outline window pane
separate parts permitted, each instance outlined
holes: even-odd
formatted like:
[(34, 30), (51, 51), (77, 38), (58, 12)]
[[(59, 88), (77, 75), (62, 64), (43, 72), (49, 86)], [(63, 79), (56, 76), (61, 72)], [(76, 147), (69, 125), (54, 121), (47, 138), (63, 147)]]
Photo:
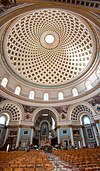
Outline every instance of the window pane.
[(58, 98), (59, 100), (63, 100), (64, 98), (63, 93), (61, 92), (58, 93)]
[(6, 87), (7, 83), (8, 83), (8, 79), (7, 78), (3, 78), (2, 82), (1, 83), (2, 86), (5, 87)]
[(72, 90), (73, 96), (78, 96), (78, 92), (76, 88), (75, 88)]
[(89, 117), (86, 116), (86, 118), (85, 116), (83, 120), (84, 124), (90, 124), (90, 120)]
[(29, 99), (34, 99), (34, 91), (30, 91), (29, 95)]
[(0, 119), (0, 124), (1, 124), (5, 125), (5, 121), (6, 121), (4, 116), (1, 116)]
[(48, 101), (49, 100), (49, 96), (48, 93), (45, 93), (44, 96), (44, 101)]
[(15, 90), (15, 94), (18, 95), (20, 94), (21, 89), (18, 85)]

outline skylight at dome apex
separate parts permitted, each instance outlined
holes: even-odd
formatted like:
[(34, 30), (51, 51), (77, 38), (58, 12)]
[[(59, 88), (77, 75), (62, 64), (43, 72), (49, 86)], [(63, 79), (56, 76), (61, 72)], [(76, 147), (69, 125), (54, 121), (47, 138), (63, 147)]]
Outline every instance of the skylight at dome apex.
[(46, 35), (45, 39), (46, 43), (49, 43), (50, 44), (54, 42), (54, 36), (50, 34), (51, 35)]
[[(92, 31), (86, 22), (73, 13), (70, 13), (70, 11), (59, 9), (48, 8), (46, 9), (42, 9), (34, 10), (19, 17), (18, 19), (14, 20), (8, 28), (4, 38), (4, 52), (7, 63), (11, 70), (21, 78), (29, 82), (36, 84), (51, 86), (54, 85), (59, 85), (64, 84), (75, 79), (86, 71), (86, 70), (91, 64), (93, 60), (94, 56), (93, 48), (95, 48), (95, 42), (93, 45), (94, 35), (90, 33), (92, 33)], [(45, 38), (52, 36), (51, 43), (47, 42), (48, 40)]]

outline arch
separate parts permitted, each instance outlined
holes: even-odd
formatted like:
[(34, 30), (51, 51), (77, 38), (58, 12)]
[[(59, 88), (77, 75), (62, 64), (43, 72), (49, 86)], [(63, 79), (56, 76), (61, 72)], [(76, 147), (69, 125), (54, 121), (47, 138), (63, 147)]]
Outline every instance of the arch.
[(41, 128), (41, 126), (44, 122), (48, 123), (50, 129), (50, 124), (47, 120), (43, 120), (42, 122), (41, 120), (40, 126)]
[(29, 99), (34, 99), (34, 91), (30, 91), (29, 94)]
[(90, 117), (86, 115), (83, 115), (81, 119), (81, 121), (82, 121), (84, 125), (92, 123), (91, 122)]
[(74, 97), (77, 96), (78, 96), (78, 92), (77, 88), (73, 88), (72, 91), (72, 93)]
[(21, 87), (17, 86), (15, 89), (15, 93), (16, 95), (20, 95), (21, 89)]
[(3, 115), (1, 115), (0, 118), (0, 124), (1, 124), (5, 125), (6, 123), (6, 117)]
[(92, 123), (94, 120), (92, 116), (92, 115), (89, 114), (89, 113), (82, 111), (84, 112), (80, 112), (80, 114), (78, 116), (78, 122), (79, 120), (81, 124), (82, 119), (84, 116), (88, 116), (90, 119)]
[(48, 101), (49, 99), (49, 94), (48, 93), (44, 93), (44, 98), (43, 96), (44, 101)]
[(4, 125), (8, 126), (7, 125), (9, 124), (10, 120), (10, 115), (9, 114), (4, 112), (5, 113), (0, 114), (0, 118), (3, 117), (4, 117), (5, 121), (4, 120)]
[(59, 114), (56, 109), (47, 107), (45, 108), (46, 107), (41, 107), (37, 109), (36, 109), (33, 114), (32, 121), (34, 126), (34, 124), (36, 119), (36, 115), (39, 114), (37, 113), (44, 109), (46, 109), (52, 111), (54, 115), (53, 116), (53, 117), (57, 123), (59, 120)]
[(58, 100), (63, 100), (64, 99), (64, 95), (63, 92), (59, 92), (58, 95)]
[(9, 115), (10, 119), (10, 121), (18, 121), (22, 120), (22, 115), (24, 112), (23, 107), (17, 103), (13, 101), (6, 100), (4, 101), (0, 104), (0, 115), (5, 114)]
[(80, 102), (73, 105), (69, 107), (68, 112), (68, 120), (71, 120), (71, 117), (73, 113), (74, 109), (76, 109), (76, 107), (81, 106), (81, 105), (87, 107), (85, 108), (89, 110), (91, 114), (90, 115), (88, 111), (81, 110), (80, 112), (77, 113), (79, 114), (76, 116), (76, 120), (74, 121), (79, 121), (80, 123), (80, 117), (84, 115), (84, 114), (88, 115), (91, 119), (92, 121), (94, 118), (94, 117), (96, 114), (92, 106), (92, 105), (87, 102), (83, 102), (85, 101), (81, 102)]
[(1, 81), (1, 85), (5, 88), (7, 86), (8, 80), (7, 78), (3, 78), (2, 83)]

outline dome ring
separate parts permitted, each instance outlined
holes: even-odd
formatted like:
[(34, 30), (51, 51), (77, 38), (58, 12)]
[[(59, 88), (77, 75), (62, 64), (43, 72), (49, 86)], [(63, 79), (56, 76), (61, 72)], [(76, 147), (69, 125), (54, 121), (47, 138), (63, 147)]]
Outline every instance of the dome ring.
[[(40, 37), (40, 43), (42, 46), (43, 47), (47, 49), (52, 49), (56, 48), (59, 44), (59, 37), (57, 33), (51, 30), (50, 30), (43, 32), (41, 36)], [(50, 36), (54, 37), (54, 41), (53, 41), (50, 43), (49, 44), (46, 40), (46, 38), (49, 34)]]

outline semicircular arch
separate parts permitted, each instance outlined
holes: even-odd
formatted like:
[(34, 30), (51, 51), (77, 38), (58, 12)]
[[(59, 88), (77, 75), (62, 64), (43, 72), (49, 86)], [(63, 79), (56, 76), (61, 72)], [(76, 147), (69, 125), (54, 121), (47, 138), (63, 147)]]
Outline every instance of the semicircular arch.
[(56, 124), (59, 120), (59, 114), (56, 109), (47, 107), (45, 108), (46, 107), (41, 107), (35, 110), (32, 118), (33, 124), (34, 124), (37, 118), (37, 115), (41, 110), (45, 109), (49, 110), (54, 114), (52, 116), (56, 122)]
[(80, 102), (73, 105), (69, 107), (68, 112), (68, 120), (80, 121), (80, 117), (84, 115), (84, 114), (90, 116), (91, 119), (93, 120), (93, 119), (96, 114), (91, 104), (87, 102), (83, 102), (85, 101), (81, 102)]
[(6, 100), (4, 101), (0, 104), (0, 115), (4, 113), (7, 113), (10, 117), (10, 121), (17, 121), (22, 120), (23, 116), (23, 107), (17, 103), (12, 101)]

